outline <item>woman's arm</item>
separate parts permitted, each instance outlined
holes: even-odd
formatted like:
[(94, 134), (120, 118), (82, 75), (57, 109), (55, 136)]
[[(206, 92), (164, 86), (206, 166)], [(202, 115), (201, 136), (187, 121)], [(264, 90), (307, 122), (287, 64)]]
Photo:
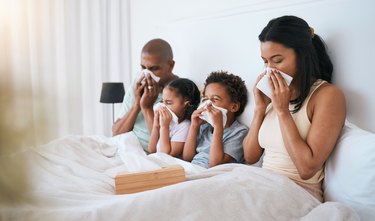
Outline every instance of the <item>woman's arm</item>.
[(288, 108), (283, 107), (282, 103), (279, 98), (283, 98), (283, 89), (284, 85), (281, 82), (281, 76), (275, 75), (273, 80), (279, 81), (279, 84), (275, 90), (278, 95), (273, 99), (274, 107), (278, 116), (279, 121), (284, 143), (287, 150), (299, 173), (302, 179), (308, 179), (315, 175), (317, 171), (321, 169), (335, 145), (345, 121), (346, 111), (345, 98), (342, 92), (336, 87), (329, 84), (323, 85), (315, 91), (310, 100), (307, 109), (308, 116), (311, 122), (311, 126), (307, 136), (306, 141), (304, 141), (300, 135)]
[(244, 155), (245, 161), (250, 164), (254, 164), (254, 163), (258, 162), (263, 153), (263, 149), (260, 145), (258, 139), (259, 131), (261, 126), (264, 119), (265, 113), (267, 107), (271, 100), (259, 90), (256, 86), (258, 82), (263, 78), (261, 77), (266, 77), (264, 72), (263, 74), (259, 75), (253, 87), (254, 100), (256, 105), (254, 110), (253, 117), (248, 133), (245, 137), (243, 141)]
[(263, 150), (260, 145), (258, 140), (259, 130), (263, 121), (265, 114), (265, 110), (262, 108), (256, 108), (254, 111), (253, 118), (248, 133), (243, 140), (244, 156), (245, 159), (248, 164), (253, 164), (259, 161), (259, 160), (263, 153), (264, 148)]

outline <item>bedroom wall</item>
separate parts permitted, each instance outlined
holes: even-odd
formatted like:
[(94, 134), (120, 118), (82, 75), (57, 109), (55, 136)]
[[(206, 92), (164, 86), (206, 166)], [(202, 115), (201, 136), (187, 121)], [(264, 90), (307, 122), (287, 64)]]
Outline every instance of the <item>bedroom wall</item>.
[[(150, 39), (159, 37), (168, 40), (173, 47), (176, 61), (175, 73), (183, 77), (188, 77), (192, 79), (202, 88), (202, 83), (208, 73), (215, 70), (227, 70), (242, 77), (250, 90), (256, 77), (264, 67), (260, 57), (259, 44), (257, 36), (270, 19), (284, 15), (294, 15), (304, 18), (326, 42), (335, 67), (334, 78), (334, 83), (340, 86), (344, 92), (347, 99), (348, 119), (363, 128), (375, 132), (375, 91), (373, 87), (375, 80), (375, 69), (371, 68), (375, 57), (375, 43), (371, 40), (375, 33), (375, 15), (372, 11), (375, 7), (375, 2), (368, 0), (282, 0), (278, 1), (258, 0), (239, 0), (235, 1), (223, 0), (208, 0), (202, 1), (196, 0), (184, 1), (162, 0), (130, 0), (131, 68), (133, 74), (139, 70), (140, 52), (143, 45)], [(251, 95), (250, 103), (240, 120), (249, 125), (253, 105)], [(125, 82), (127, 87), (131, 82)]]
[[(0, 91), (0, 107), (5, 107), (9, 115), (1, 113), (8, 119), (7, 124), (10, 131), (24, 129), (38, 143), (45, 143), (53, 139), (70, 134), (82, 134), (86, 135), (97, 134), (111, 135), (112, 117), (112, 105), (99, 103), (102, 82), (115, 81), (130, 81), (129, 68), (130, 55), (129, 48), (129, 0), (113, 0), (109, 1), (95, 0), (27, 0), (0, 0)], [(10, 104), (4, 105), (8, 99)], [(22, 138), (26, 135), (22, 132)]]

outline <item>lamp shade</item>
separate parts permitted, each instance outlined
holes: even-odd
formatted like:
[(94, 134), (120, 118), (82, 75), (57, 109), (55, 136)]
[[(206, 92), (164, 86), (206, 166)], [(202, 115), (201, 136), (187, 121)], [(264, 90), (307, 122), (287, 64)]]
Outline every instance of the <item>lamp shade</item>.
[(102, 85), (101, 95), (100, 100), (101, 103), (120, 103), (124, 100), (123, 99), (125, 92), (124, 86), (122, 82), (104, 82)]

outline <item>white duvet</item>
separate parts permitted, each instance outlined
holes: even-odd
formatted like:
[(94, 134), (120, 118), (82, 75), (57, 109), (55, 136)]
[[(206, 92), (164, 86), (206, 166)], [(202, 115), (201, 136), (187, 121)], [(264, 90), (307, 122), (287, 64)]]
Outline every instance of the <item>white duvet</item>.
[[(54, 141), (48, 144), (24, 151), (8, 157), (27, 162), (30, 176), (31, 187), (27, 194), (34, 200), (14, 205), (0, 206), (1, 220), (154, 220), (359, 220), (358, 215), (351, 209), (343, 204), (334, 202), (320, 203), (303, 189), (285, 177), (273, 173), (257, 167), (238, 164), (227, 164), (207, 169), (182, 161), (164, 154), (157, 154), (145, 155), (135, 137), (131, 132), (117, 137), (110, 138), (101, 136), (68, 136)], [(139, 171), (152, 169), (171, 164), (179, 164), (183, 166), (186, 172), (188, 181), (158, 189), (133, 194), (119, 195), (114, 195), (114, 176), (121, 171)]]

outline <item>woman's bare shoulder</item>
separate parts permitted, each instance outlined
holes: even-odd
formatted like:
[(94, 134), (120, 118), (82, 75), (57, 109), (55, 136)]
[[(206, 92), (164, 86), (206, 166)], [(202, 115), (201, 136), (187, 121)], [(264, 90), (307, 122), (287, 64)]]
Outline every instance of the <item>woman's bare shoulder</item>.
[(345, 117), (346, 113), (346, 103), (344, 94), (340, 88), (335, 85), (329, 83), (325, 83), (319, 87), (312, 96), (309, 103), (308, 108), (308, 113), (309, 119), (312, 119), (313, 115), (320, 113), (324, 115), (329, 115), (331, 116), (336, 114)]
[(338, 101), (344, 101), (345, 103), (345, 96), (343, 92), (340, 88), (333, 84), (327, 83), (325, 83), (319, 87), (315, 92), (313, 95), (312, 99), (319, 103), (323, 102), (323, 103), (327, 102), (331, 102), (335, 100)]

